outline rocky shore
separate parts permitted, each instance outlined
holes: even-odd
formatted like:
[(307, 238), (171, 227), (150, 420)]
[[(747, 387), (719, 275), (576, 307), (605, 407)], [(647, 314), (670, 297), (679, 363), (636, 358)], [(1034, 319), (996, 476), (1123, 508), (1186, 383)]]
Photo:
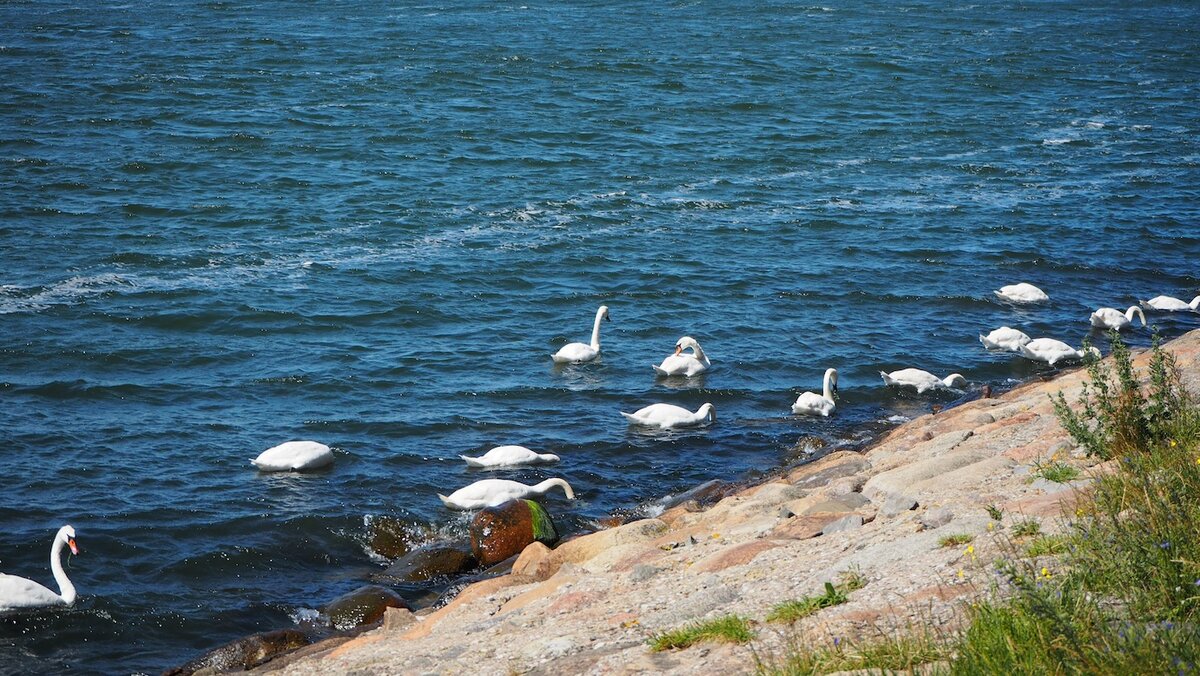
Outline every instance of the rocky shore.
[[(798, 642), (820, 645), (921, 628), (945, 633), (963, 619), (962, 605), (996, 590), (996, 559), (1013, 555), (1013, 544), (1034, 528), (1043, 534), (1062, 530), (1079, 496), (1104, 467), (1076, 448), (1057, 421), (1049, 395), (1061, 392), (1073, 403), (1087, 374), (1080, 368), (1047, 381), (1029, 383), (995, 398), (983, 398), (902, 424), (864, 453), (838, 451), (765, 482), (722, 497), (717, 485), (653, 517), (549, 545), (536, 541), (521, 550), (509, 573), (474, 582), (441, 608), (410, 612), (402, 602), (389, 605), (378, 628), (309, 645), (257, 667), (257, 671), (287, 674), (511, 673), (598, 674), (653, 673), (752, 673), (756, 659), (782, 660), (788, 646)], [(750, 618), (757, 637), (750, 646), (708, 642), (677, 651), (652, 652), (647, 639), (658, 633), (728, 613)], [(787, 625), (765, 620), (779, 602), (816, 595), (850, 573), (863, 583), (844, 602)], [(1190, 390), (1200, 393), (1200, 329), (1168, 343)], [(1044, 476), (1050, 463), (1077, 468), (1078, 478), (1060, 483)], [(1147, 354), (1135, 360), (1144, 369)]]

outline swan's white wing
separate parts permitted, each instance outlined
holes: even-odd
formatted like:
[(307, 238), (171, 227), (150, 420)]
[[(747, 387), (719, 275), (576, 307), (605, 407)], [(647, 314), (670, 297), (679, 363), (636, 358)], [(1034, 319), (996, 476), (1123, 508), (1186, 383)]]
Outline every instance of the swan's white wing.
[(562, 363), (574, 363), (593, 360), (599, 354), (599, 350), (594, 350), (590, 345), (582, 343), (571, 343), (561, 348), (552, 358), (555, 362)]
[(22, 577), (0, 573), (0, 610), (56, 605), (63, 604), (62, 597), (42, 585)]

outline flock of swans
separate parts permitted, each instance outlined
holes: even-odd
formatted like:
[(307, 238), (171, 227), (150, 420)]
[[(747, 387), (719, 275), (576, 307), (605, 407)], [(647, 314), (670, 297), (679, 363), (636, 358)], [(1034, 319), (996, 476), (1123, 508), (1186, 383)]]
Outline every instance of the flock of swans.
[[(0, 573), (0, 611), (51, 605), (70, 605), (76, 600), (76, 589), (64, 573), (60, 557), (65, 546), (78, 555), (74, 528), (67, 524), (58, 530), (50, 552), (50, 567), (60, 590), (59, 594), (26, 578)], [(478, 481), (447, 495), (437, 494), (445, 506), (458, 510), (473, 510), (500, 504), (508, 500), (540, 496), (560, 487), (568, 499), (576, 498), (572, 487), (562, 478), (551, 478), (532, 486), (509, 480), (489, 479)], [(1017, 329), (1002, 327), (978, 337), (985, 349), (1009, 351), (1053, 366), (1062, 361), (1083, 359), (1088, 353), (1100, 355), (1094, 346), (1081, 350), (1049, 337), (1033, 339)], [(299, 471), (326, 467), (335, 461), (331, 447), (314, 441), (290, 441), (266, 450), (250, 462), (261, 471)], [(633, 413), (620, 412), (630, 424), (665, 429), (715, 423), (715, 408), (708, 402), (694, 412), (669, 403), (653, 403)], [(1145, 309), (1169, 312), (1200, 310), (1200, 294), (1189, 303), (1163, 295), (1127, 308), (1125, 313), (1113, 308), (1100, 308), (1090, 315), (1092, 327), (1116, 330), (1130, 329), (1136, 316), (1146, 326)], [(656, 377), (692, 377), (707, 371), (712, 364), (697, 341), (687, 336), (678, 339), (674, 352), (653, 368)], [(559, 462), (558, 455), (537, 453), (522, 446), (499, 446), (478, 457), (459, 456), (471, 467), (494, 468)], [(943, 378), (912, 367), (888, 373), (880, 372), (886, 386), (913, 387), (919, 394), (932, 390), (959, 388), (967, 384), (963, 375), (955, 373)], [(837, 370), (831, 367), (825, 371), (822, 394), (804, 391), (790, 408), (795, 414), (829, 416), (836, 410)], [(566, 344), (551, 357), (555, 364), (584, 364), (600, 357), (600, 322), (610, 320), (607, 305), (597, 309), (590, 342)], [(1034, 285), (1022, 283), (1002, 287), (993, 293), (1004, 301), (1022, 304), (1048, 301), (1049, 296)]]

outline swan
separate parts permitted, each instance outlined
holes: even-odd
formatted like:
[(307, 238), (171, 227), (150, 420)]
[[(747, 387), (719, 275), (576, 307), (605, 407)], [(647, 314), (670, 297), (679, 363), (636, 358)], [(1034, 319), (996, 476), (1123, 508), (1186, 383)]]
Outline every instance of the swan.
[(75, 531), (71, 525), (64, 525), (57, 532), (50, 554), (50, 566), (54, 577), (62, 593), (58, 594), (31, 580), (17, 576), (0, 573), (0, 611), (24, 608), (57, 605), (72, 605), (77, 597), (76, 589), (63, 570), (61, 562), (61, 552), (64, 546), (68, 546), (73, 554), (79, 554), (75, 539)]
[(918, 395), (932, 389), (943, 389), (958, 388), (966, 385), (966, 379), (960, 374), (952, 374), (943, 379), (939, 379), (931, 373), (918, 369), (908, 368), (889, 373), (879, 372), (886, 385), (905, 386), (915, 387)]
[(1143, 307), (1163, 311), (1195, 311), (1200, 308), (1200, 296), (1196, 296), (1189, 304), (1183, 301), (1173, 297), (1165, 296), (1160, 295), (1148, 301), (1141, 301), (1140, 303)]
[(995, 295), (1004, 300), (1016, 303), (1031, 303), (1049, 300), (1049, 296), (1039, 288), (1027, 283), (1018, 283), (1018, 284), (1002, 286), (999, 290), (994, 290)]
[(509, 500), (542, 496), (554, 487), (562, 487), (568, 499), (575, 500), (575, 495), (569, 484), (561, 478), (551, 478), (532, 486), (509, 480), (491, 479), (478, 481), (454, 492), (449, 497), (438, 493), (438, 496), (447, 507), (458, 510), (467, 510), (478, 509), (501, 504)]
[(979, 335), (979, 340), (986, 349), (999, 349), (1018, 352), (1021, 345), (1028, 343), (1031, 339), (1028, 335), (1018, 330), (1005, 326), (992, 331), (987, 336)]
[(268, 449), (251, 461), (260, 471), (292, 471), (314, 469), (326, 466), (333, 462), (334, 456), (329, 446), (313, 441), (290, 441)]
[(1099, 358), (1101, 354), (1096, 347), (1088, 347), (1084, 350), (1076, 350), (1064, 342), (1048, 338), (1038, 338), (1021, 347), (1020, 351), (1023, 356), (1032, 360), (1044, 362), (1052, 366), (1063, 360), (1083, 359), (1087, 354), (1092, 354)]
[(836, 405), (834, 401), (833, 396), (837, 389), (837, 372), (835, 368), (830, 368), (825, 371), (823, 386), (823, 395), (819, 395), (813, 392), (805, 392), (799, 396), (791, 408), (793, 413), (800, 414), (821, 415), (827, 417), (834, 411)]
[(600, 355), (600, 333), (601, 319), (611, 321), (608, 306), (600, 306), (596, 313), (590, 344), (586, 344), (577, 342), (568, 344), (559, 349), (552, 357), (554, 363), (582, 363), (594, 360)]
[(631, 414), (620, 412), (631, 424), (655, 427), (666, 429), (699, 425), (706, 421), (715, 422), (716, 418), (715, 409), (711, 403), (706, 403), (693, 413), (681, 407), (664, 403), (657, 403), (645, 407)]
[[(675, 353), (665, 358), (660, 365), (653, 367), (658, 377), (681, 375), (689, 377), (705, 372), (711, 365), (709, 360), (696, 340), (685, 335), (677, 341)], [(682, 350), (689, 348), (693, 349), (693, 354), (681, 354)]]
[(1092, 313), (1090, 317), (1090, 322), (1093, 327), (1121, 330), (1132, 326), (1132, 320), (1135, 315), (1140, 318), (1142, 326), (1146, 326), (1145, 316), (1141, 308), (1135, 305), (1128, 308), (1125, 314), (1114, 308), (1101, 308)]
[(540, 454), (521, 446), (510, 445), (492, 448), (482, 456), (476, 457), (460, 456), (470, 467), (500, 467), (530, 464), (559, 462), (559, 456), (552, 454)]

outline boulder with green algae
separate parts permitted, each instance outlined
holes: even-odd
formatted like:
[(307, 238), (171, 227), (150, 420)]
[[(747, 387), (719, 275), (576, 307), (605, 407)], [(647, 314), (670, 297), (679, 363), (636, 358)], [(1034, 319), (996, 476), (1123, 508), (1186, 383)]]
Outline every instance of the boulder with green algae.
[(292, 629), (283, 629), (256, 634), (239, 639), (219, 647), (184, 665), (164, 672), (164, 676), (188, 676), (199, 673), (206, 674), (248, 670), (279, 655), (310, 644), (311, 640), (302, 632)]
[(505, 502), (500, 505), (483, 509), (473, 519), (470, 530), (472, 552), (482, 565), (489, 565), (503, 561), (518, 554), (528, 545), (536, 541), (551, 545), (558, 540), (557, 531), (550, 517), (543, 507), (535, 501), (518, 499)]
[(387, 608), (399, 608), (410, 609), (407, 603), (397, 594), (389, 589), (375, 585), (366, 585), (339, 597), (330, 602), (325, 608), (324, 613), (334, 628), (341, 631), (348, 630), (376, 623), (382, 620)]

